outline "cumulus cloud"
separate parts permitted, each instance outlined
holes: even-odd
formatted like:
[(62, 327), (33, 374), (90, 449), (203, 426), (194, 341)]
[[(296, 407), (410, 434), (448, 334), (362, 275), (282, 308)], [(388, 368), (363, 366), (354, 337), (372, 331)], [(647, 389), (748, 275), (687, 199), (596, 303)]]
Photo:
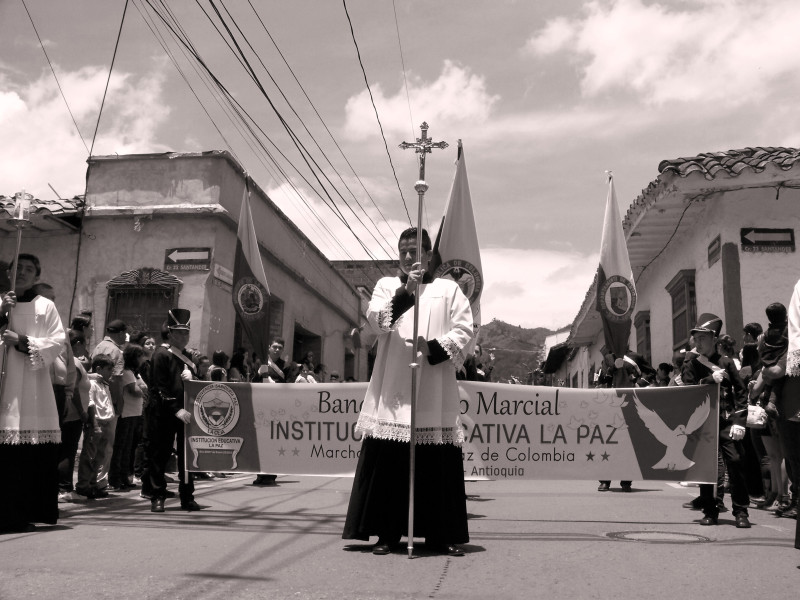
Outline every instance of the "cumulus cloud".
[(633, 90), (648, 102), (657, 105), (667, 102), (707, 100), (732, 106), (766, 97), (775, 86), (784, 85), (787, 77), (798, 83), (800, 56), (795, 52), (796, 38), (795, 24), (800, 20), (800, 4), (792, 0), (764, 0), (755, 3), (748, 0), (707, 0), (691, 4), (679, 3), (676, 7), (640, 0), (595, 0), (585, 4), (582, 16), (571, 19), (560, 17), (549, 22), (528, 40), (526, 50), (537, 56), (548, 56), (558, 52), (565, 53), (582, 67), (582, 90), (586, 96), (597, 96), (615, 90)]
[[(88, 66), (72, 72), (59, 72), (59, 80), (84, 140), (78, 134), (50, 71), (44, 72), (38, 79), (24, 83), (17, 83), (7, 76), (0, 80), (0, 136), (6, 142), (0, 146), (0, 162), (4, 167), (4, 188), (0, 193), (10, 195), (23, 188), (40, 198), (54, 198), (48, 183), (64, 198), (84, 193), (85, 185), (87, 150), (90, 146), (107, 76), (106, 68)], [(126, 73), (116, 73), (112, 75), (101, 122), (93, 153), (97, 156), (103, 154), (163, 151), (167, 148), (155, 142), (158, 129), (170, 113), (161, 97), (165, 74), (164, 63), (160, 61), (148, 75), (136, 78)]]
[[(435, 81), (426, 82), (414, 76), (410, 77), (408, 93), (411, 100), (413, 114), (425, 115), (425, 119), (436, 124), (437, 131), (455, 125), (469, 124), (475, 126), (486, 122), (499, 96), (488, 94), (484, 77), (472, 73), (469, 69), (449, 60), (445, 60), (441, 74)], [(385, 134), (407, 135), (409, 130), (408, 111), (408, 99), (402, 86), (392, 95), (388, 95), (380, 85), (374, 85), (372, 91)], [(378, 134), (377, 126), (372, 116), (374, 112), (370, 100), (368, 90), (364, 91), (346, 101), (346, 113), (345, 132), (351, 139), (361, 139)]]

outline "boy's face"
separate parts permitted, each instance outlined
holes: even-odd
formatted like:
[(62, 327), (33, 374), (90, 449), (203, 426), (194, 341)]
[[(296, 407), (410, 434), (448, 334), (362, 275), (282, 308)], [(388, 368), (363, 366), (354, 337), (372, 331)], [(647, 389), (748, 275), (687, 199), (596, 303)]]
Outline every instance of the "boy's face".
[(96, 371), (105, 381), (110, 381), (112, 377), (114, 368), (112, 364), (108, 366), (97, 367)]
[(694, 338), (695, 346), (698, 352), (699, 353), (705, 356), (710, 356), (715, 353), (716, 336), (709, 332), (694, 332)]

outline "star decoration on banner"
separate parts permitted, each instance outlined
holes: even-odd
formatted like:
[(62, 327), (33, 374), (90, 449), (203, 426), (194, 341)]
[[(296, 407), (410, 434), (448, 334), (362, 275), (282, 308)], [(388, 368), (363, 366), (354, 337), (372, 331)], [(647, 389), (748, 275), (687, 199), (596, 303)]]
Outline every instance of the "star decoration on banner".
[(285, 449), (281, 447), (278, 451), (279, 456), (284, 456), (286, 451)]
[(595, 456), (592, 452), (588, 452), (590, 453), (586, 454), (587, 460), (588, 461), (593, 461)]
[(298, 450), (300, 449), (296, 448), (292, 450), (293, 457), (294, 456), (299, 456), (300, 451)]
[(603, 452), (601, 456), (603, 462), (604, 461), (608, 461), (610, 456), (607, 452)]

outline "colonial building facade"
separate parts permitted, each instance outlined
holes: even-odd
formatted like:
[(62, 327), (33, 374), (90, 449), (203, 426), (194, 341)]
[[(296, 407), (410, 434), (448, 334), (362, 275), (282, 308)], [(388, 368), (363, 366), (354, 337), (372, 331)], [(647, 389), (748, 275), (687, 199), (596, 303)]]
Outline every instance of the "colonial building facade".
[[(653, 365), (671, 361), (674, 352), (689, 345), (689, 331), (700, 313), (711, 312), (724, 320), (723, 331), (734, 338), (741, 349), (743, 324), (756, 321), (766, 327), (765, 306), (776, 301), (787, 305), (800, 274), (795, 238), (800, 222), (800, 149), (760, 147), (661, 161), (659, 175), (629, 207), (623, 224), (638, 296), (629, 347), (645, 356)], [(588, 387), (600, 366), (605, 346), (600, 316), (596, 309), (596, 281), (589, 289), (566, 342), (571, 351), (563, 356), (564, 363), (550, 367), (563, 374), (569, 386)]]
[[(190, 346), (208, 354), (219, 348), (229, 353), (240, 345), (249, 349), (249, 342), (242, 333), (231, 299), (232, 273), (240, 208), (245, 188), (249, 189), (252, 213), (271, 296), (269, 302), (270, 334), (284, 337), (289, 358), (297, 360), (309, 350), (330, 369), (361, 380), (366, 378), (367, 362), (351, 339), (360, 324), (361, 296), (325, 257), (248, 176), (228, 152), (177, 153), (90, 157), (85, 198), (56, 202), (35, 201), (31, 227), (24, 230), (22, 250), (39, 255), (43, 268), (42, 279), (53, 286), (59, 310), (65, 323), (81, 310), (92, 311), (98, 338), (109, 320), (120, 318), (131, 328), (158, 334), (168, 308), (178, 306), (192, 311)], [(14, 253), (15, 230), (6, 223), (0, 243), (0, 257), (9, 261)], [(13, 198), (0, 198), (0, 204), (8, 211), (13, 207)]]

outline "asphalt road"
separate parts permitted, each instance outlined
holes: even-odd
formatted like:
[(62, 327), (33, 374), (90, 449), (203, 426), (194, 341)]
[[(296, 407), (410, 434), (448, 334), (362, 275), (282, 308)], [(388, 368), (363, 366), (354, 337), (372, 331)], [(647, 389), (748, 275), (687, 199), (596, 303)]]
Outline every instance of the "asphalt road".
[(722, 514), (719, 527), (701, 527), (697, 522), (701, 515), (680, 506), (698, 490), (659, 482), (634, 482), (634, 493), (597, 493), (594, 481), (467, 482), (471, 541), (463, 558), (429, 554), (420, 540), (410, 561), (405, 550), (386, 556), (373, 556), (367, 543), (349, 543), (340, 538), (352, 479), (280, 476), (276, 487), (252, 487), (252, 475), (198, 482), (196, 498), (205, 509), (197, 513), (183, 512), (176, 500), (168, 500), (165, 514), (151, 514), (148, 501), (138, 498), (138, 491), (116, 494), (106, 499), (62, 504), (59, 525), (38, 527), (32, 533), (0, 535), (0, 598), (75, 599), (279, 599), (434, 598), (438, 599), (595, 598), (709, 598), (742, 599), (795, 597), (800, 574), (800, 551), (793, 549), (795, 520), (776, 518), (772, 513), (751, 509), (752, 529), (735, 529), (730, 512)]

